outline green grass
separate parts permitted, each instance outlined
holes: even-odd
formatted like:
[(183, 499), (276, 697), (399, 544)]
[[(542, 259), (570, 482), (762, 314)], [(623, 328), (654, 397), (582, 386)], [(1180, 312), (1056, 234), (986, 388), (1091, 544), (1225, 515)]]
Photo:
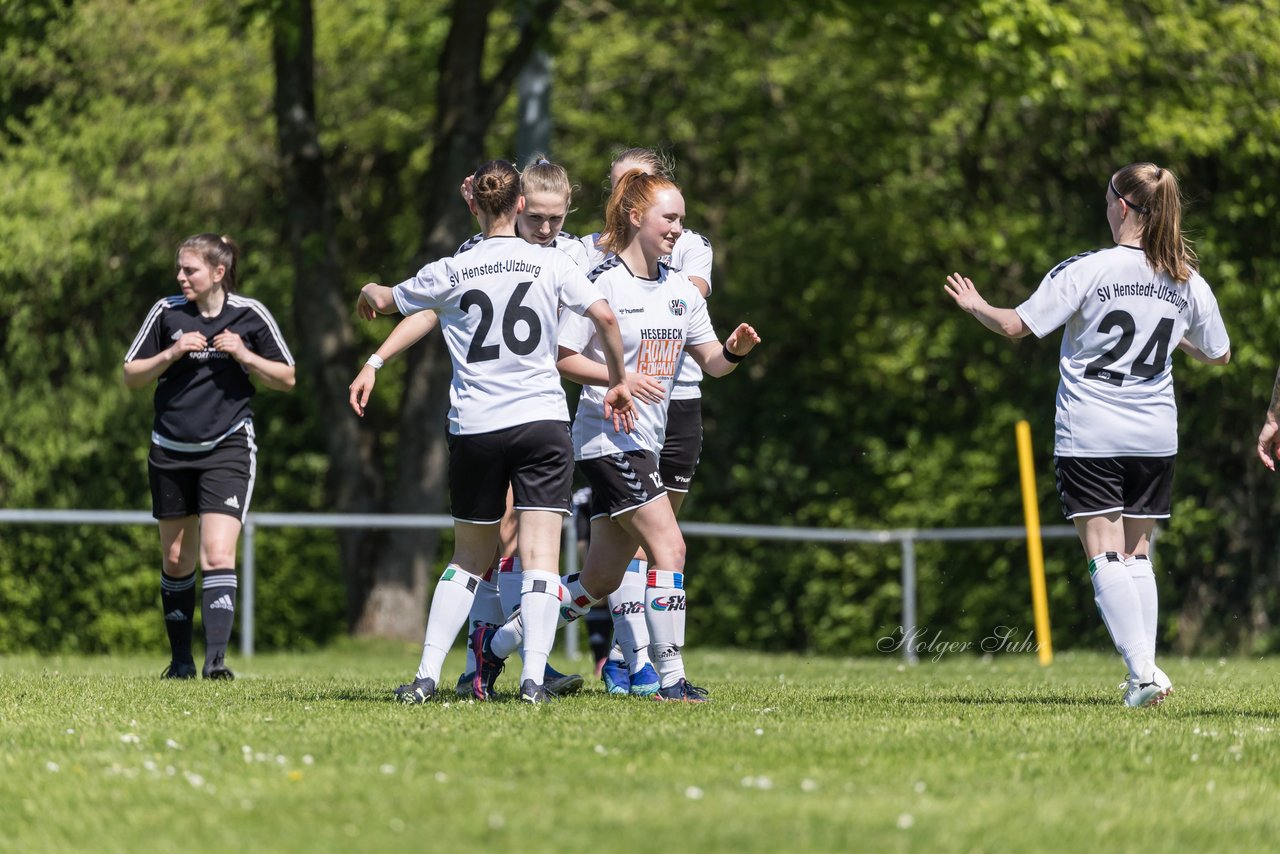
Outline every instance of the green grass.
[[(690, 654), (691, 672), (716, 698), (709, 706), (682, 706), (607, 697), (593, 681), (583, 694), (546, 708), (449, 702), (409, 708), (391, 703), (388, 692), (416, 666), (417, 650), (400, 646), (346, 644), (323, 653), (232, 660), (240, 676), (234, 683), (162, 682), (160, 657), (0, 657), (0, 849), (29, 851), (310, 851), (490, 847), (501, 851), (800, 851), (1219, 850), (1270, 849), (1280, 837), (1275, 781), (1280, 780), (1280, 661), (1165, 660), (1176, 691), (1161, 709), (1131, 711), (1120, 706), (1118, 657), (1064, 654), (1046, 670), (1030, 656), (950, 657), (906, 669), (891, 657), (853, 660), (711, 652)], [(452, 658), (445, 673), (456, 678), (460, 659)], [(506, 674), (499, 686), (510, 691), (516, 674)]]

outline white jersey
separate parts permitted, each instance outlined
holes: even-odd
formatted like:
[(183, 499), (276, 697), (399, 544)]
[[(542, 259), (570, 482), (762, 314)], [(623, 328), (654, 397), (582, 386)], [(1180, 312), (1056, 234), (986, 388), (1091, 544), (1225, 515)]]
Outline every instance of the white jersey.
[(1184, 337), (1212, 359), (1227, 353), (1230, 343), (1213, 292), (1197, 272), (1181, 285), (1166, 274), (1152, 271), (1141, 249), (1120, 245), (1085, 253), (1062, 262), (1047, 274), (1034, 294), (1015, 310), (1033, 333), (1041, 338), (1065, 323), (1060, 354), (1061, 377), (1056, 400), (1055, 455), (1068, 457), (1169, 456), (1177, 453), (1177, 412), (1173, 389), (1171, 354)]
[[(712, 271), (714, 255), (711, 243), (708, 238), (690, 229), (685, 229), (677, 240), (670, 255), (661, 261), (675, 271), (681, 272), (687, 277), (698, 277), (706, 282), (709, 296), (712, 288)], [(690, 358), (685, 358), (679, 367), (672, 399), (694, 399), (702, 397), (699, 384), (703, 378), (701, 367)], [(581, 238), (581, 245), (585, 248), (588, 258), (588, 269), (593, 270), (613, 256), (598, 244), (601, 234), (596, 233)]]
[(454, 434), (486, 433), (539, 420), (569, 421), (567, 405), (556, 366), (557, 347), (555, 331), (559, 304), (580, 315), (603, 295), (566, 254), (554, 248), (532, 244), (514, 236), (492, 236), (455, 255), (426, 265), (416, 276), (392, 288), (396, 306), (405, 316), (428, 308), (438, 313), (454, 368), (450, 396), (450, 432)]
[[(570, 233), (561, 231), (557, 235), (552, 245), (569, 255), (572, 260), (585, 272), (589, 272), (593, 268), (588, 262), (588, 253), (582, 240)], [(467, 240), (454, 252), (455, 256), (472, 248), (485, 238), (483, 233), (478, 233)]]
[[(717, 341), (702, 295), (684, 276), (660, 263), (656, 280), (633, 275), (624, 262), (614, 256), (590, 274), (608, 300), (618, 320), (623, 345), (626, 370), (656, 377), (666, 390), (666, 397), (660, 405), (636, 401), (635, 425), (631, 433), (615, 432), (612, 422), (603, 418), (604, 387), (584, 385), (573, 424), (575, 459), (591, 459), (623, 451), (646, 450), (659, 454), (666, 436), (667, 407), (684, 347)], [(559, 345), (580, 353), (595, 361), (604, 363), (603, 348), (593, 325), (566, 313), (560, 322)]]

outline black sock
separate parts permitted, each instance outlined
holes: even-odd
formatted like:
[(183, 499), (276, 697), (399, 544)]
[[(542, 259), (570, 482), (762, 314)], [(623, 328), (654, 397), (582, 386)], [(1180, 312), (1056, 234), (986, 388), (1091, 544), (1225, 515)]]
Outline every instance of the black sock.
[(195, 573), (182, 578), (172, 577), (162, 570), (161, 581), (161, 599), (166, 629), (171, 647), (171, 657), (174, 662), (193, 662), (192, 642), (195, 600)]
[(234, 568), (204, 570), (202, 592), (202, 617), (206, 640), (205, 666), (219, 665), (223, 663), (233, 624), (237, 589), (237, 580)]
[(612, 615), (607, 604), (600, 604), (592, 608), (585, 617), (588, 635), (588, 641), (591, 648), (594, 662), (598, 662), (607, 656), (613, 641), (612, 633), (613, 629)]

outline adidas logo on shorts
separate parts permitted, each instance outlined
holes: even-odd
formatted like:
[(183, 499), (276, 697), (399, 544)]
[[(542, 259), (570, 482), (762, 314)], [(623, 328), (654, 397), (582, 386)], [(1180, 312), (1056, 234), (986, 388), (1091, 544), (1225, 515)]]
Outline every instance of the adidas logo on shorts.
[(214, 601), (209, 607), (212, 609), (221, 609), (234, 611), (234, 605), (229, 594), (224, 594)]
[(224, 504), (235, 509), (240, 509), (240, 504), (237, 497), (233, 495), (225, 500)]

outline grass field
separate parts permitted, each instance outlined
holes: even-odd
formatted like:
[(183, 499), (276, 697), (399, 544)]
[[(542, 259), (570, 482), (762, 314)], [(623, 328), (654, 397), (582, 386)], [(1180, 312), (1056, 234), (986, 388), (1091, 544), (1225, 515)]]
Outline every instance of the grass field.
[[(410, 708), (390, 702), (389, 691), (416, 666), (416, 648), (348, 643), (325, 653), (232, 660), (241, 677), (232, 683), (162, 682), (160, 657), (0, 657), (0, 849), (28, 851), (306, 851), (459, 848), (465, 845), (532, 851), (752, 851), (1267, 850), (1280, 840), (1280, 661), (1166, 659), (1176, 693), (1157, 710), (1128, 710), (1119, 704), (1122, 666), (1114, 655), (1062, 655), (1046, 670), (1029, 655), (983, 659), (955, 656), (907, 668), (891, 657), (852, 660), (695, 651), (689, 658), (694, 680), (712, 689), (715, 703), (696, 707), (608, 697), (590, 680), (584, 693), (546, 708), (448, 701)], [(452, 658), (445, 672), (455, 678), (461, 658)], [(515, 674), (506, 674), (499, 687), (511, 691)]]

